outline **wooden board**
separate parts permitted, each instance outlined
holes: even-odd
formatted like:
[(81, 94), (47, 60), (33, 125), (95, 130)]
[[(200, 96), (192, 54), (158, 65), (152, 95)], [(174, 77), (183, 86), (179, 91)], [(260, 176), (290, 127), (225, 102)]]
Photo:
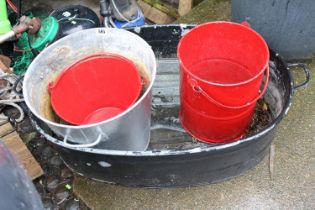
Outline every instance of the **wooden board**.
[(42, 169), (36, 160), (26, 146), (16, 131), (12, 131), (12, 127), (10, 123), (3, 124), (5, 125), (0, 126), (0, 130), (4, 133), (10, 133), (2, 137), (4, 143), (20, 162), (23, 165), (27, 172), (29, 176), (33, 179), (35, 179), (43, 175), (43, 171)]
[(0, 137), (3, 137), (13, 132), (14, 130), (15, 132), (15, 130), (10, 123), (9, 124), (6, 120), (2, 121), (5, 123), (1, 125), (0, 128)]
[(0, 70), (1, 70), (6, 73), (12, 73), (11, 68), (10, 70), (11, 63), (11, 59), (9, 57), (2, 55), (0, 55)]
[(147, 4), (161, 12), (176, 19), (179, 17), (178, 11), (177, 7), (174, 7), (174, 5), (171, 5), (167, 3), (163, 2), (160, 0), (141, 0), (141, 2), (143, 2)]
[(193, 0), (180, 0), (179, 3), (178, 12), (180, 16), (181, 16), (185, 15), (189, 13), (193, 6)]
[(146, 18), (154, 23), (159, 24), (167, 24), (172, 22), (175, 21), (175, 18), (170, 16), (155, 8), (145, 2), (141, 0), (139, 0), (138, 3), (138, 4), (141, 8)]
[(8, 122), (8, 118), (2, 113), (0, 115), (0, 126), (1, 126)]

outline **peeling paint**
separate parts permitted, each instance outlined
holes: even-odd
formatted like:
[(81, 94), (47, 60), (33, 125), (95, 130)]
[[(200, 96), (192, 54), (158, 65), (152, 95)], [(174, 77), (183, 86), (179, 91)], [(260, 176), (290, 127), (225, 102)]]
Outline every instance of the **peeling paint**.
[(99, 161), (98, 164), (102, 167), (111, 167), (111, 164), (107, 162), (103, 161)]

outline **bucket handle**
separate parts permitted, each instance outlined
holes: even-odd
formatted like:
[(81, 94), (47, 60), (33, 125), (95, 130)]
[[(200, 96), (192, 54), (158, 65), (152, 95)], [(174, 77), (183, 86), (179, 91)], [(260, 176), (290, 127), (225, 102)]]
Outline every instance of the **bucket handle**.
[(266, 78), (264, 83), (265, 83), (260, 93), (256, 98), (249, 102), (243, 105), (237, 106), (230, 106), (222, 103), (214, 99), (210, 96), (199, 86), (197, 81), (194, 79), (190, 79), (190, 81), (189, 82), (195, 92), (199, 93), (205, 97), (205, 98), (218, 106), (219, 106), (230, 109), (239, 109), (244, 108), (253, 104), (253, 103), (257, 103), (255, 102), (262, 97), (266, 90), (268, 85), (269, 77), (269, 66), (267, 66), (267, 67), (264, 74), (265, 74), (265, 78)]
[(305, 81), (299, 84), (295, 84), (295, 82), (293, 86), (294, 90), (296, 90), (301, 89), (306, 87), (308, 84), (310, 80), (310, 71), (307, 66), (306, 64), (302, 63), (295, 63), (291, 64), (288, 64), (288, 70), (291, 70), (293, 68), (298, 67), (302, 69), (304, 71), (305, 75)]
[(66, 147), (75, 148), (89, 148), (94, 146), (100, 143), (100, 142), (102, 138), (102, 134), (99, 134), (98, 138), (92, 143), (88, 144), (74, 144), (68, 143), (68, 135), (65, 135), (63, 140), (63, 144), (64, 143)]

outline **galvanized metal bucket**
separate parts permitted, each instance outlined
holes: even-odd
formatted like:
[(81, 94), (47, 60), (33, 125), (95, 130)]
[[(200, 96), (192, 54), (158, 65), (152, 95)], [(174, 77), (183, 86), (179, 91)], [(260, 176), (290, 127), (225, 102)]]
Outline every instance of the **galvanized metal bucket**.
[[(156, 74), (156, 61), (154, 53), (149, 45), (140, 37), (130, 32), (121, 29), (105, 28), (95, 28), (78, 32), (70, 35), (54, 43), (37, 56), (28, 69), (25, 75), (23, 87), (25, 102), (34, 115), (49, 126), (55, 134), (63, 138), (64, 143), (68, 147), (90, 147), (115, 150), (123, 150), (142, 151), (146, 149), (149, 143), (150, 135), (150, 127), (152, 88)], [(142, 95), (136, 103), (122, 113), (110, 119), (98, 123), (80, 126), (67, 125), (59, 122), (52, 110), (47, 85), (52, 81), (54, 81), (65, 68), (78, 60), (88, 55), (96, 53), (115, 53), (126, 57), (134, 62), (138, 68), (142, 76), (149, 81)]]

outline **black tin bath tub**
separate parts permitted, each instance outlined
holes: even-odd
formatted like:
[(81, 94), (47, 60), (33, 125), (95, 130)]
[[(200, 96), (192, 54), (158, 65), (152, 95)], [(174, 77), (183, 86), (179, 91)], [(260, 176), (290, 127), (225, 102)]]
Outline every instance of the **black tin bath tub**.
[(286, 64), (278, 55), (271, 51), (270, 67), (270, 80), (264, 99), (268, 102), (272, 117), (272, 122), (257, 133), (235, 142), (221, 145), (209, 145), (196, 142), (181, 128), (178, 117), (179, 98), (178, 87), (178, 63), (176, 57), (176, 49), (179, 39), (193, 26), (181, 25), (170, 25), (168, 26), (150, 26), (132, 29), (133, 32), (138, 34), (151, 45), (158, 59), (157, 79), (153, 89), (153, 110), (151, 134), (151, 140), (148, 150), (143, 152), (108, 150), (93, 148), (66, 148), (62, 141), (53, 137), (50, 130), (45, 125), (41, 125), (33, 116), (33, 123), (37, 130), (42, 134), (54, 145), (69, 168), (81, 175), (109, 183), (138, 187), (172, 187), (193, 186), (219, 182), (238, 176), (257, 165), (269, 151), (277, 126), (289, 110), (290, 105), (294, 90), (307, 84), (309, 77), (309, 72), (303, 64), (294, 64), (303, 69), (306, 74), (306, 81), (299, 85), (294, 85), (290, 72), (290, 65)]

